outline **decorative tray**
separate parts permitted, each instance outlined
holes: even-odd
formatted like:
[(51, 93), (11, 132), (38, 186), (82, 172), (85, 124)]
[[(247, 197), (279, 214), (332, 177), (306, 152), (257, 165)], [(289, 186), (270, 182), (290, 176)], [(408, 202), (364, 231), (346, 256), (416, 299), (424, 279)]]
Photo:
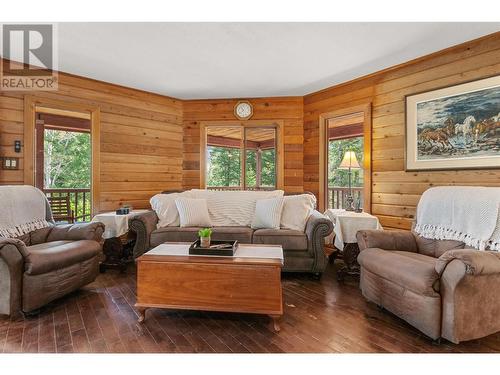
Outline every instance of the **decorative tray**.
[(201, 247), (200, 239), (198, 239), (190, 245), (189, 250), (189, 255), (203, 255), (226, 256), (233, 256), (236, 250), (238, 245), (238, 241), (224, 241), (212, 240), (210, 243), (210, 247)]

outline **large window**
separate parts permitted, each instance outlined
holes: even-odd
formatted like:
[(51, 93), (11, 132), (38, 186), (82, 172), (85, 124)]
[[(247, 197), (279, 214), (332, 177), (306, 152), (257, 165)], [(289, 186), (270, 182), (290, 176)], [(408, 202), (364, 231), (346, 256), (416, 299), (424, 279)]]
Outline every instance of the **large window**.
[(226, 126), (212, 125), (204, 127), (205, 139), (205, 158), (204, 162), (205, 172), (205, 187), (211, 189), (237, 190), (241, 189), (248, 190), (259, 190), (276, 189), (278, 185), (278, 156), (277, 147), (278, 127), (272, 124), (255, 126)]

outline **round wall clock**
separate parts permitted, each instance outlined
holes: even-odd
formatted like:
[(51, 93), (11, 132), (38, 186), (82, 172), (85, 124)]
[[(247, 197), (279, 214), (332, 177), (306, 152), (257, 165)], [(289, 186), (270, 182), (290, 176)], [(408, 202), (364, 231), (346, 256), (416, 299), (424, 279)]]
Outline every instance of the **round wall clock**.
[(237, 118), (241, 120), (246, 120), (250, 118), (253, 114), (253, 108), (250, 102), (246, 101), (238, 101), (235, 106), (234, 109), (234, 113)]

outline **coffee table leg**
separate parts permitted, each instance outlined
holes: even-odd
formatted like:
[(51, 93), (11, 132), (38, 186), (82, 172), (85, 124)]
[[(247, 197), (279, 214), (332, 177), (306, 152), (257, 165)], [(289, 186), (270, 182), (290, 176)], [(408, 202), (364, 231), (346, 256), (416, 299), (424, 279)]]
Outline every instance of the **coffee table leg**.
[(273, 328), (275, 332), (279, 332), (280, 330), (280, 320), (281, 316), (279, 315), (270, 315), (270, 317), (272, 320)]
[(143, 323), (145, 321), (146, 313), (146, 308), (142, 307), (137, 307), (137, 310), (139, 314), (138, 321), (139, 323)]

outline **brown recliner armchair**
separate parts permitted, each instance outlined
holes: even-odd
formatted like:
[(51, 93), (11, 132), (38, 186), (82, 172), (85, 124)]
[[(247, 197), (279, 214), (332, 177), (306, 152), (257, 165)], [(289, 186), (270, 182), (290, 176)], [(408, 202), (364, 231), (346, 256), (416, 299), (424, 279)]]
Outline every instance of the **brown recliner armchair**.
[(73, 291), (95, 280), (98, 273), (99, 260), (102, 249), (100, 242), (104, 229), (104, 225), (100, 223), (86, 223), (55, 226), (50, 209), (47, 203), (46, 213), (47, 220), (53, 224), (49, 227), (35, 230), (16, 239), (0, 237), (0, 314), (9, 315), (16, 315), (21, 312), (26, 313), (34, 312), (44, 305)]
[(447, 240), (433, 240), (424, 238), (411, 232), (397, 232), (364, 230), (357, 233), (357, 238), (360, 251), (358, 261), (361, 267), (360, 287), (364, 297), (400, 317), (434, 340), (444, 338), (454, 343), (480, 338), (500, 331), (500, 297), (497, 292), (500, 285), (500, 252), (482, 251), (466, 248), (463, 242)]

